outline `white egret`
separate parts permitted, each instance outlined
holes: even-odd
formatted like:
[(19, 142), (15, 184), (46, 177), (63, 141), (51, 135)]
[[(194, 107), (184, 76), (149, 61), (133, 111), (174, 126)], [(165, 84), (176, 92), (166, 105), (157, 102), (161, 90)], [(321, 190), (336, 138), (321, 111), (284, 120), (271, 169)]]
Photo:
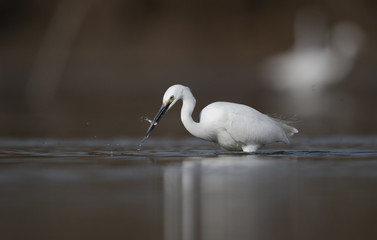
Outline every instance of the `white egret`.
[(184, 126), (193, 136), (209, 141), (214, 142), (218, 144), (227, 150), (234, 151), (254, 152), (260, 147), (266, 144), (281, 142), (288, 143), (288, 138), (299, 131), (295, 128), (288, 125), (281, 120), (269, 117), (252, 108), (245, 105), (227, 102), (217, 102), (207, 105), (201, 112), (200, 121), (196, 122), (192, 119), (192, 115), (196, 102), (195, 98), (188, 87), (177, 84), (168, 88), (163, 97), (163, 104), (154, 119), (150, 122), (150, 126), (146, 133), (146, 135), (142, 142), (147, 139), (152, 131), (163, 116), (177, 101), (182, 99), (183, 103), (181, 111), (181, 119)]

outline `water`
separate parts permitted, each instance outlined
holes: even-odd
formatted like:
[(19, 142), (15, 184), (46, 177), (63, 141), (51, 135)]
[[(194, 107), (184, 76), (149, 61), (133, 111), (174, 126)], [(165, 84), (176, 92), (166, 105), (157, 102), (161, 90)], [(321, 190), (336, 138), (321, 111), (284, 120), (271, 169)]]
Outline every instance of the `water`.
[(346, 137), (294, 138), (291, 145), (278, 145), (261, 149), (257, 154), (230, 153), (221, 150), (216, 145), (192, 138), (182, 139), (159, 139), (155, 137), (145, 142), (141, 151), (136, 150), (141, 139), (80, 140), (34, 139), (0, 139), (0, 213), (1, 239), (172, 239), (373, 239), (377, 234), (377, 137)]

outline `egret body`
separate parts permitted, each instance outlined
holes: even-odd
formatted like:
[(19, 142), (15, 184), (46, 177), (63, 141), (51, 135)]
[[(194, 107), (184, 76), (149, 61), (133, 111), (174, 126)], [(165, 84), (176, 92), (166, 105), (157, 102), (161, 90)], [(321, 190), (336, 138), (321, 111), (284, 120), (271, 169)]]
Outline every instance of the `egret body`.
[(245, 105), (227, 102), (216, 102), (208, 105), (201, 111), (200, 122), (195, 122), (192, 118), (192, 113), (195, 107), (196, 101), (193, 95), (188, 87), (181, 85), (173, 85), (167, 89), (163, 97), (163, 104), (155, 117), (151, 122), (151, 124), (144, 139), (148, 138), (150, 134), (165, 113), (179, 100), (183, 101), (181, 112), (181, 119), (184, 126), (193, 136), (216, 143), (228, 150), (233, 151), (255, 152), (260, 147), (267, 144), (280, 142), (285, 143), (289, 142), (288, 138), (299, 131), (295, 128), (290, 126), (280, 120), (272, 118), (252, 108)]

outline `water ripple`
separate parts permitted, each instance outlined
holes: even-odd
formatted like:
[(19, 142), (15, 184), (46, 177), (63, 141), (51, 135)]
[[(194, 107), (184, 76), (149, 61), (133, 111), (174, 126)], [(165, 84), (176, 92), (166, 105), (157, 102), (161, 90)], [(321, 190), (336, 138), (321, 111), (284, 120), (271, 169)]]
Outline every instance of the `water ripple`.
[(267, 149), (263, 148), (255, 153), (250, 154), (241, 152), (230, 152), (222, 150), (216, 145), (192, 138), (176, 140), (172, 139), (156, 139), (147, 142), (141, 151), (136, 150), (139, 139), (86, 140), (74, 139), (76, 140), (38, 139), (21, 140), (13, 139), (0, 139), (0, 163), (9, 162), (16, 162), (21, 159), (26, 162), (29, 159), (48, 161), (54, 159), (85, 161), (91, 161), (105, 159), (131, 160), (168, 159), (182, 159), (197, 157), (201, 158), (212, 157), (220, 158), (225, 157), (230, 157), (234, 158), (251, 156), (261, 158), (290, 158), (298, 160), (313, 159), (377, 159), (377, 141), (370, 137), (363, 138), (359, 137), (351, 137), (347, 138), (295, 139), (291, 145), (276, 145), (280, 148), (287, 147), (283, 150), (279, 149)]

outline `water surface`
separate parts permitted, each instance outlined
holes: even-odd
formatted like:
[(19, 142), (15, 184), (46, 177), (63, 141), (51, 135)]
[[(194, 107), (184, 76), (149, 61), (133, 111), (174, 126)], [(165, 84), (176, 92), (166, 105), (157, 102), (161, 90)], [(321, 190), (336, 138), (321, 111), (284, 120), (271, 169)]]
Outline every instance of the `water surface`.
[(0, 221), (3, 239), (201, 239), (372, 239), (377, 233), (377, 137), (342, 136), (317, 138), (294, 138), (291, 145), (277, 145), (262, 149), (255, 154), (231, 153), (222, 150), (214, 144), (191, 138), (183, 139), (164, 139), (152, 138), (145, 142), (140, 152), (136, 150), (141, 139), (66, 139), (0, 139)]

